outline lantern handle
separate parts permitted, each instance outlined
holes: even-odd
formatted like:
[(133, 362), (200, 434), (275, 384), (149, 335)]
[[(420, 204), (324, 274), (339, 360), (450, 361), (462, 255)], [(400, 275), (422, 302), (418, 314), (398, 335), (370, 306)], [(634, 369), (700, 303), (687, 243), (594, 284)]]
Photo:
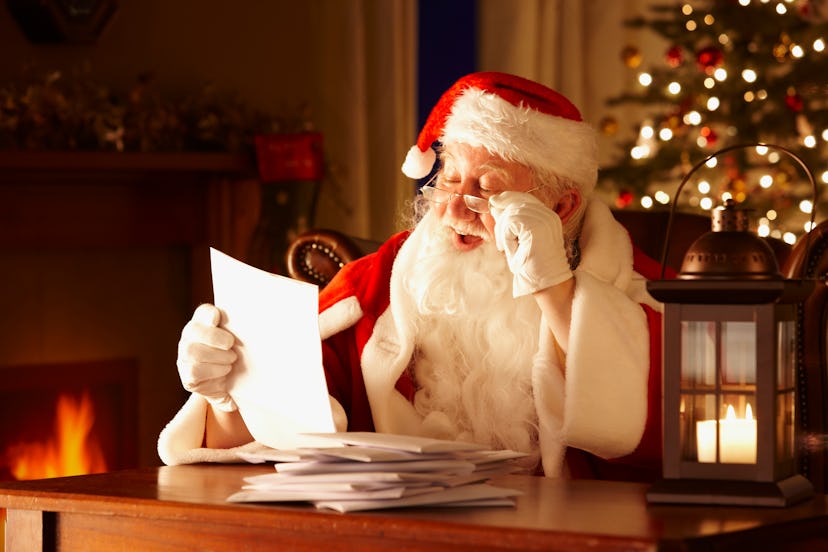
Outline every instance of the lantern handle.
[(759, 142), (757, 143), (739, 144), (726, 147), (716, 151), (695, 164), (681, 181), (676, 191), (670, 210), (661, 257), (661, 272), (660, 279), (664, 279), (665, 271), (673, 220), (678, 200), (682, 189), (693, 174), (710, 160), (722, 154), (737, 149), (763, 147), (776, 149), (790, 156), (804, 170), (812, 187), (813, 197), (809, 228), (806, 234), (806, 252), (810, 249), (811, 233), (815, 225), (815, 217), (817, 198), (817, 187), (813, 174), (801, 158), (788, 148), (774, 144)]

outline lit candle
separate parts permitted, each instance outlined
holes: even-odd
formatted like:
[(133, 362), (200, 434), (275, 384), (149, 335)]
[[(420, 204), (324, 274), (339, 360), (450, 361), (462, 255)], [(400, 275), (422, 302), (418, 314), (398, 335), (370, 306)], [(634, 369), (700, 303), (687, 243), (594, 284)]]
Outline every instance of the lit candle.
[(746, 405), (745, 418), (736, 418), (735, 412), (732, 405), (728, 405), (725, 419), (715, 420), (705, 420), (697, 422), (696, 427), (698, 462), (703, 463), (716, 463), (716, 424), (719, 423), (719, 451), (721, 463), (755, 463), (757, 451), (756, 439), (757, 431), (756, 422), (753, 418), (750, 404)]

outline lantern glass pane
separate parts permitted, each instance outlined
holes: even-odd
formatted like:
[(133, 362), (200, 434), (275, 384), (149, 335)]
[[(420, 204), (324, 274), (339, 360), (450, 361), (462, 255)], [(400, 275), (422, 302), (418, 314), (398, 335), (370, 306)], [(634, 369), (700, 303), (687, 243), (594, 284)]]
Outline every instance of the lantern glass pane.
[(721, 323), (722, 354), (721, 383), (725, 390), (745, 390), (754, 386), (756, 381), (756, 322), (742, 322), (726, 321)]
[(779, 389), (793, 388), (795, 384), (796, 350), (795, 331), (795, 323), (791, 320), (786, 321), (779, 321), (777, 327), (777, 384)]
[(741, 394), (721, 394), (721, 401), (713, 401), (719, 404), (713, 413), (708, 411), (705, 418), (700, 418), (696, 423), (696, 434), (698, 463), (728, 463), (751, 464), (756, 463), (757, 443), (757, 428), (753, 410), (756, 396)]
[(715, 385), (716, 381), (716, 323), (712, 321), (681, 321), (681, 387), (689, 389), (698, 388), (709, 388)]
[(794, 415), (795, 401), (793, 392), (777, 393), (776, 446), (776, 462), (778, 463), (793, 458), (794, 454), (795, 428), (794, 421)]
[[(715, 446), (715, 427), (712, 427), (713, 437), (708, 437), (706, 432), (712, 431), (708, 424), (700, 423), (706, 420), (716, 420), (718, 410), (716, 393), (682, 393), (680, 407), (680, 437), (682, 456), (683, 461), (715, 462), (716, 455)], [(701, 451), (698, 444), (700, 439), (705, 442), (708, 438), (711, 445)], [(705, 459), (703, 460), (699, 457), (700, 453)]]

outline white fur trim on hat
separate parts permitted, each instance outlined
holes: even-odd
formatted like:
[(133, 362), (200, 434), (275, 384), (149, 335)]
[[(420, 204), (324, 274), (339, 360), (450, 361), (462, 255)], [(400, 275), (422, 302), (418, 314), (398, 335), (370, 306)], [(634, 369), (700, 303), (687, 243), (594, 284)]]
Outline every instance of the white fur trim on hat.
[(445, 143), (456, 142), (485, 147), (489, 152), (531, 167), (538, 167), (572, 180), (585, 192), (591, 192), (597, 180), (597, 146), (594, 130), (586, 123), (543, 113), (523, 106), (516, 106), (496, 95), (474, 88), (468, 88), (458, 97), (446, 122), (441, 142)]

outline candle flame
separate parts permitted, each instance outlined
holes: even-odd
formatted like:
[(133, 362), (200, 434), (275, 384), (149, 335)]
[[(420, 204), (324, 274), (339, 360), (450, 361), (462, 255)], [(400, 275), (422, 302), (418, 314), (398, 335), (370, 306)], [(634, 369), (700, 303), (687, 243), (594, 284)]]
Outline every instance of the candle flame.
[[(727, 405), (725, 420), (734, 420), (738, 419), (735, 412), (733, 405)], [(749, 402), (748, 404), (747, 402), (745, 410), (745, 420), (753, 420), (753, 416), (752, 409)]]

